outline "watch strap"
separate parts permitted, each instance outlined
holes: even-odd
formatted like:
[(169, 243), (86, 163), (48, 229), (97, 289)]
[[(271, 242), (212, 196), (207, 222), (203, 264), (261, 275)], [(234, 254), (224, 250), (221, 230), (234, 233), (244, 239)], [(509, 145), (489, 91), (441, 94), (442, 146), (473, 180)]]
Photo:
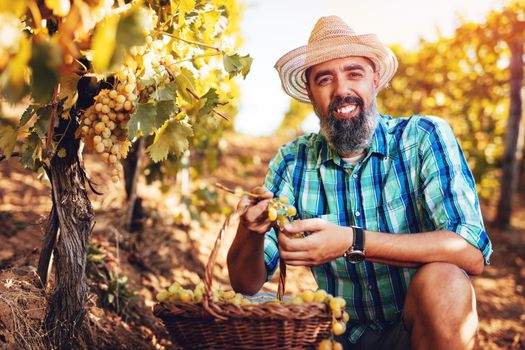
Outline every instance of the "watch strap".
[(364, 251), (364, 232), (362, 228), (357, 226), (351, 226), (353, 231), (353, 241), (352, 250), (355, 250)]

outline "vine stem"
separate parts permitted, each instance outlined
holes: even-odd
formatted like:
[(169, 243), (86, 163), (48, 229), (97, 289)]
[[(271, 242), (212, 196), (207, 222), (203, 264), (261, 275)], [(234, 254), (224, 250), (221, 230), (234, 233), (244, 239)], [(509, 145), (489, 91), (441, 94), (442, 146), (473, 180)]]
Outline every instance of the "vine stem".
[[(214, 108), (213, 107), (212, 112), (216, 114), (227, 121), (230, 121), (229, 117), (219, 112)], [(200, 101), (200, 97), (190, 89), (188, 88), (185, 89), (198, 101)]]
[(53, 96), (52, 105), (53, 107), (51, 113), (49, 126), (47, 134), (46, 147), (47, 152), (51, 148), (54, 126), (57, 115), (58, 105), (58, 98), (60, 90), (60, 84), (59, 82), (55, 88)]
[(225, 54), (226, 53), (222, 50), (216, 47), (199, 42), (186, 39), (182, 38), (170, 33), (163, 31), (156, 31), (156, 33), (165, 35), (173, 38), (193, 45), (200, 46), (206, 48), (215, 50), (223, 54)]
[(245, 191), (236, 191), (225, 186), (219, 183), (215, 183), (214, 186), (227, 192), (240, 196), (245, 195), (256, 199), (261, 198), (261, 196), (257, 194), (251, 192)]

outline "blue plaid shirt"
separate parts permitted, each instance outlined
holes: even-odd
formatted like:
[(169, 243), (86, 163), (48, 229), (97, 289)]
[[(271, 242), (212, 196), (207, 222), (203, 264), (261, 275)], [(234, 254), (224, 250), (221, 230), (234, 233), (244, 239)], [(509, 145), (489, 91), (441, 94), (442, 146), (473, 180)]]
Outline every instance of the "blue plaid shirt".
[[(415, 115), (409, 118), (393, 118), (381, 115), (369, 150), (359, 164), (352, 166), (345, 163), (320, 134), (303, 136), (282, 147), (270, 163), (264, 186), (277, 195), (284, 195), (297, 207), (297, 218), (322, 218), (342, 226), (357, 225), (367, 230), (399, 234), (406, 234), (438, 230), (447, 230), (455, 232), (481, 251), (487, 265), (492, 251), (491, 243), (484, 228), (474, 180), (458, 143), (449, 125), (441, 119), (435, 117)], [(349, 264), (341, 257), (330, 262), (311, 268), (319, 288), (345, 298), (350, 319), (348, 326), (350, 341), (355, 343), (368, 327), (381, 331), (400, 319), (409, 283), (416, 269), (398, 267), (366, 261), (360, 264)], [(265, 239), (265, 261), (270, 279), (278, 265), (278, 250), (275, 232), (269, 231)]]

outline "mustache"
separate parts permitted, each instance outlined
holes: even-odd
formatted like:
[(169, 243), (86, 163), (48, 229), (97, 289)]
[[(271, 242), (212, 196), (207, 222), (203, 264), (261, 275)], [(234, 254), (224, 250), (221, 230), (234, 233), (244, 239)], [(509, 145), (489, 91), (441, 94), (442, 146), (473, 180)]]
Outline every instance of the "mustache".
[(339, 96), (337, 96), (330, 104), (328, 110), (329, 114), (331, 114), (340, 106), (344, 104), (355, 104), (359, 107), (361, 111), (363, 111), (364, 103), (364, 102), (360, 97), (356, 96), (347, 96), (343, 98)]

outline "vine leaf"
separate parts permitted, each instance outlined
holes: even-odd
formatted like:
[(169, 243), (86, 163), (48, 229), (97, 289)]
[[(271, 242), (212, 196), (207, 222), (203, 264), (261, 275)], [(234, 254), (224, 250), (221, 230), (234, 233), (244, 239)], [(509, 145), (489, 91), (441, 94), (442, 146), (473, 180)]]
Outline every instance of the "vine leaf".
[(159, 127), (175, 113), (177, 112), (176, 103), (172, 100), (166, 100), (162, 101), (157, 101), (156, 104), (156, 112), (155, 125), (154, 127), (158, 129)]
[(187, 102), (192, 103), (193, 101), (193, 96), (189, 93), (187, 89), (194, 91), (195, 89), (195, 78), (193, 74), (188, 68), (182, 67), (181, 69), (181, 73), (175, 76), (174, 80), (176, 83), (178, 88), (177, 90), (181, 97)]
[(9, 125), (4, 126), (0, 128), (0, 148), (2, 149), (3, 153), (6, 157), (6, 160), (10, 158), (13, 152), (16, 143), (17, 133), (17, 129)]
[(36, 161), (42, 160), (42, 143), (40, 138), (36, 132), (32, 132), (24, 141), (22, 148), (20, 162), (27, 168), (35, 170), (38, 168)]
[(156, 135), (152, 145), (147, 148), (147, 150), (151, 158), (154, 162), (165, 160), (170, 153), (177, 157), (181, 156), (183, 152), (187, 150), (189, 146), (188, 138), (194, 134), (191, 126), (185, 119), (179, 120), (175, 119), (167, 121), (161, 128)]
[(156, 125), (156, 107), (154, 102), (149, 102), (145, 104), (139, 104), (136, 111), (130, 119), (127, 124), (128, 134), (128, 138), (131, 140), (136, 137), (150, 134)]
[(146, 10), (136, 5), (122, 15), (116, 14), (108, 17), (98, 25), (93, 38), (92, 48), (93, 50), (93, 67), (98, 73), (103, 73), (111, 70), (123, 62), (125, 52), (133, 46), (140, 46), (146, 43), (144, 28), (148, 26), (146, 22), (148, 16)]
[(77, 88), (78, 81), (80, 80), (81, 76), (75, 73), (70, 74), (72, 75), (65, 75), (61, 77), (60, 82), (60, 86), (59, 99), (64, 100), (63, 107), (64, 110), (69, 110), (76, 101), (78, 97)]
[(164, 101), (175, 100), (177, 96), (177, 82), (173, 81), (158, 89), (158, 100), (160, 101)]
[(224, 55), (223, 60), (224, 68), (229, 74), (230, 78), (242, 73), (243, 79), (245, 79), (250, 70), (252, 62), (253, 62), (253, 58), (248, 55), (243, 56), (239, 56), (240, 55), (236, 54), (232, 55)]
[(32, 105), (29, 105), (22, 115), (22, 116), (19, 123), (19, 128), (23, 127), (31, 118), (35, 113), (39, 107), (39, 105), (34, 104), (30, 104)]
[(32, 57), (30, 61), (30, 65), (32, 69), (31, 89), (34, 100), (41, 103), (45, 103), (51, 100), (55, 88), (59, 80), (58, 67), (62, 63), (61, 51), (59, 47), (50, 41), (45, 41), (34, 44), (33, 48)]
[(199, 113), (199, 114), (203, 116), (208, 114), (218, 105), (219, 101), (219, 97), (217, 93), (215, 88), (210, 88), (207, 93), (203, 95), (200, 99), (204, 102), (204, 105), (200, 108)]
[(193, 9), (195, 5), (195, 0), (180, 0), (179, 5), (178, 26), (181, 27), (185, 24), (185, 15)]
[[(39, 137), (45, 137), (49, 129), (49, 125), (51, 117), (52, 107), (50, 106), (46, 106), (40, 108), (36, 111), (37, 119), (31, 131), (35, 131)], [(55, 126), (57, 125), (58, 117), (55, 121)]]

